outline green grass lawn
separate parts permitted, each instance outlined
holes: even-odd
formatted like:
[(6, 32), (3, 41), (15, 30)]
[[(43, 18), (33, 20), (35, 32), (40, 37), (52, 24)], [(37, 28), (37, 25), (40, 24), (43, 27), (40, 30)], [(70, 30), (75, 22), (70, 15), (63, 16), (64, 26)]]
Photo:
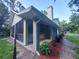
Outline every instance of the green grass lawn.
[(0, 38), (0, 59), (12, 59), (13, 53), (13, 45), (7, 41), (7, 38), (1, 37)]
[(79, 48), (74, 48), (73, 50), (75, 51), (76, 55), (74, 55), (76, 59), (79, 59)]
[[(79, 46), (79, 36), (66, 36), (66, 38), (74, 44), (77, 44), (75, 45)], [(75, 57), (77, 59), (79, 59), (79, 48), (75, 48), (72, 50), (74, 50), (76, 54)]]
[(79, 36), (66, 36), (67, 39), (73, 43), (77, 45), (79, 45)]

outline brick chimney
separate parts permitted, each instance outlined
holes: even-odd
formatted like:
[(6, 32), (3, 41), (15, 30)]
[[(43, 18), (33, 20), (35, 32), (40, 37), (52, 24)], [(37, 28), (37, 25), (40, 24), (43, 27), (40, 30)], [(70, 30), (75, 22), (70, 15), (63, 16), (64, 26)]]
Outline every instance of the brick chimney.
[(47, 17), (51, 20), (53, 20), (53, 6), (50, 5), (47, 9)]

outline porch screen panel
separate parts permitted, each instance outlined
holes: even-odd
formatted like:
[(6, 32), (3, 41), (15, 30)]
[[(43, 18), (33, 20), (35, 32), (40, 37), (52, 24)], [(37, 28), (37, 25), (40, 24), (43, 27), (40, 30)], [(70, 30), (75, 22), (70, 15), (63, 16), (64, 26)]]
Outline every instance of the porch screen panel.
[(28, 39), (27, 37), (28, 44), (32, 44), (33, 42), (33, 21), (29, 19), (28, 18), (27, 28), (28, 26), (27, 30), (28, 28)]
[(16, 24), (16, 39), (22, 42), (23, 42), (23, 20), (22, 20)]
[(53, 28), (53, 33), (52, 34), (55, 39), (57, 36), (57, 29), (55, 28)]

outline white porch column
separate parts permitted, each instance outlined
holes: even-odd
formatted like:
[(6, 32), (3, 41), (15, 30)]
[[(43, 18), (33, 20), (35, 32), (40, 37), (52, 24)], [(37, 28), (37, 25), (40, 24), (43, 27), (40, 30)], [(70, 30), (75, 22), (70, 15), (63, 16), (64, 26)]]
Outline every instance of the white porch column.
[(35, 52), (37, 50), (37, 46), (35, 45), (37, 45), (36, 40), (37, 42), (37, 24), (34, 20), (33, 22), (33, 45), (35, 49)]
[(12, 27), (10, 30), (10, 39), (12, 36)]
[(26, 44), (26, 20), (24, 18), (23, 23), (23, 40), (25, 46)]
[(36, 52), (39, 48), (39, 29), (38, 25), (34, 20), (33, 23), (33, 45), (35, 49)]
[(57, 35), (59, 35), (59, 30), (57, 28)]

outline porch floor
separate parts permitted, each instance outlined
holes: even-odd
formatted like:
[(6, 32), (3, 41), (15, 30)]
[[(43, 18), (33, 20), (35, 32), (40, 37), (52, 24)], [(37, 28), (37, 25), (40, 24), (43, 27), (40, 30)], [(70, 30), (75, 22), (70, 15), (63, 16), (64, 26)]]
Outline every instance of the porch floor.
[(31, 49), (33, 52), (32, 48), (33, 49), (31, 46), (32, 45), (25, 47), (23, 46), (18, 43), (16, 44), (17, 50), (17, 59), (38, 59), (38, 56), (36, 55), (32, 52), (29, 50), (28, 49), (30, 46), (31, 48)]

